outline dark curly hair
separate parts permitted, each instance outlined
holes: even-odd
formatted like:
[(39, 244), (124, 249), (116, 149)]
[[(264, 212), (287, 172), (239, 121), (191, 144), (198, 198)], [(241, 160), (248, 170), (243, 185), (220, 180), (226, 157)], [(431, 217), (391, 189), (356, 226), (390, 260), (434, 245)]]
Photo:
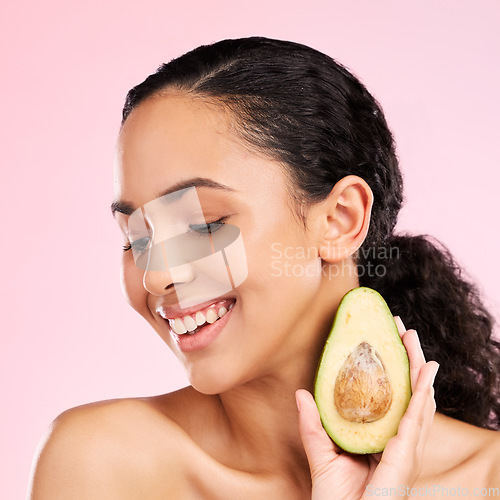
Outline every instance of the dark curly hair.
[(380, 106), (359, 80), (343, 66), (328, 56), (301, 44), (258, 37), (222, 41), (195, 49), (163, 65), (143, 82), (129, 91), (123, 111), (123, 124), (134, 108), (145, 99), (164, 90), (177, 90), (221, 104), (233, 114), (238, 133), (249, 145), (282, 163), (290, 176), (292, 190), (302, 222), (308, 223), (300, 207), (323, 200), (342, 177), (353, 174), (361, 177), (369, 184), (374, 196), (371, 221), (366, 239), (355, 257), (359, 272), (360, 285), (374, 288), (382, 294), (394, 314), (400, 316), (408, 326), (417, 330), (427, 359), (434, 359), (441, 364), (435, 384), (437, 408), (442, 413), (475, 425), (493, 429), (500, 427), (500, 343), (493, 338), (493, 318), (483, 305), (477, 288), (464, 274), (447, 249), (431, 237), (393, 234), (403, 199), (403, 181), (395, 150), (395, 143)]

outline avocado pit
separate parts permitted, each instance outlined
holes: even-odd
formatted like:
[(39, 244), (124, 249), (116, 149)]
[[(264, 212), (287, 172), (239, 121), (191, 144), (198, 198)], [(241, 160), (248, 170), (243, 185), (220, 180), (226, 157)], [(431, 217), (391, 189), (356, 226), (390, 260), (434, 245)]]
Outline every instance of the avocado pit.
[(367, 342), (361, 342), (351, 353), (347, 358), (339, 371), (334, 388), (334, 403), (340, 416), (349, 422), (364, 423), (374, 422), (382, 418), (389, 410), (392, 400), (392, 391), (388, 376), (381, 358), (372, 346)]

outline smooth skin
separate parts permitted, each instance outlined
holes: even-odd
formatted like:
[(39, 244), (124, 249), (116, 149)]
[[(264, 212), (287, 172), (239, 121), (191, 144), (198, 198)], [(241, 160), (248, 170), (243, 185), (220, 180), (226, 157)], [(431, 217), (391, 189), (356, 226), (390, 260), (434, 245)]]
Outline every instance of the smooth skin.
[[(413, 396), (398, 431), (382, 455), (354, 456), (341, 452), (323, 431), (311, 394), (315, 370), (337, 308), (344, 294), (359, 284), (352, 255), (363, 243), (369, 226), (373, 194), (364, 180), (352, 175), (339, 180), (326, 200), (303, 208), (308, 226), (304, 228), (292, 199), (288, 177), (278, 162), (250, 149), (238, 136), (230, 114), (198, 98), (171, 92), (145, 100), (130, 114), (119, 135), (116, 159), (115, 198), (138, 207), (158, 197), (158, 192), (185, 180), (200, 177), (209, 178), (230, 187), (231, 191), (197, 188), (206, 221), (222, 219), (239, 227), (244, 241), (248, 265), (248, 278), (235, 290), (225, 296), (237, 299), (230, 319), (214, 342), (200, 351), (182, 353), (175, 342), (166, 323), (156, 312), (157, 306), (175, 305), (176, 297), (170, 273), (137, 269), (130, 251), (123, 253), (122, 286), (129, 304), (146, 319), (179, 359), (192, 385), (168, 395), (105, 401), (73, 408), (58, 416), (42, 441), (34, 461), (28, 497), (37, 500), (80, 499), (232, 499), (315, 500), (371, 498), (378, 489), (398, 486), (457, 488), (500, 488), (500, 434), (468, 425), (435, 412), (432, 382), (438, 364), (425, 361), (415, 332), (396, 321), (410, 360)], [(127, 216), (117, 212), (116, 219), (126, 236)], [(188, 277), (176, 285), (188, 288), (193, 277)], [(322, 273), (291, 271), (316, 269), (319, 262)]]

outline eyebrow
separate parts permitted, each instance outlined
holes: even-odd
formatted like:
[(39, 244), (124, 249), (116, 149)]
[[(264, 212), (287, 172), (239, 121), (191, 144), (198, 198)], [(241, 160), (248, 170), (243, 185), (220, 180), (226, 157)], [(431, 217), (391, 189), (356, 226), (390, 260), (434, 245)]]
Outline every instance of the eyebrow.
[[(235, 190), (227, 186), (209, 178), (195, 177), (177, 183), (166, 190), (157, 194), (157, 195), (154, 199), (179, 191), (178, 195), (172, 197), (170, 201), (179, 200), (185, 192), (184, 190), (191, 187), (204, 187), (226, 191), (234, 192)], [(136, 209), (131, 203), (119, 200), (112, 202), (110, 209), (114, 218), (116, 212), (119, 212), (125, 215), (131, 215)]]

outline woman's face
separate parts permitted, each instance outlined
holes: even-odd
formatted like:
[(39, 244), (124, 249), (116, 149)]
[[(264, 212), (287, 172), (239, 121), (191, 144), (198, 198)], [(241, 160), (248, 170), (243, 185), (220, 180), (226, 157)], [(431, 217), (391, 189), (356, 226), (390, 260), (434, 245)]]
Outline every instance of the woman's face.
[[(239, 285), (221, 295), (216, 291), (200, 304), (195, 299), (189, 309), (179, 309), (179, 292), (185, 298), (197, 293), (197, 281), (202, 279), (196, 267), (184, 266), (184, 272), (176, 275), (171, 269), (151, 268), (136, 265), (131, 249), (124, 252), (122, 266), (122, 286), (130, 305), (145, 318), (168, 345), (183, 364), (193, 386), (201, 392), (219, 393), (256, 378), (275, 373), (298, 361), (298, 355), (312, 343), (308, 332), (313, 322), (314, 301), (320, 285), (319, 260), (310, 236), (294, 214), (283, 168), (276, 162), (250, 151), (231, 129), (229, 114), (216, 106), (208, 105), (200, 100), (173, 93), (149, 98), (132, 111), (122, 128), (117, 145), (115, 185), (115, 200), (137, 209), (158, 197), (160, 193), (195, 179), (206, 179), (195, 189), (203, 214), (197, 214), (197, 224), (204, 218), (207, 223), (220, 220), (239, 228), (243, 241), (248, 275)], [(175, 333), (175, 317), (184, 318), (187, 312), (196, 321), (196, 309), (208, 320), (207, 307), (218, 312), (221, 306), (231, 309), (212, 324), (206, 323), (192, 335)], [(194, 222), (184, 210), (171, 210), (167, 215), (169, 223), (189, 229)], [(129, 231), (129, 215), (116, 211), (115, 216), (127, 239)], [(161, 216), (148, 218), (148, 225), (154, 235), (161, 230)], [(223, 184), (227, 190), (205, 185), (211, 183)]]

